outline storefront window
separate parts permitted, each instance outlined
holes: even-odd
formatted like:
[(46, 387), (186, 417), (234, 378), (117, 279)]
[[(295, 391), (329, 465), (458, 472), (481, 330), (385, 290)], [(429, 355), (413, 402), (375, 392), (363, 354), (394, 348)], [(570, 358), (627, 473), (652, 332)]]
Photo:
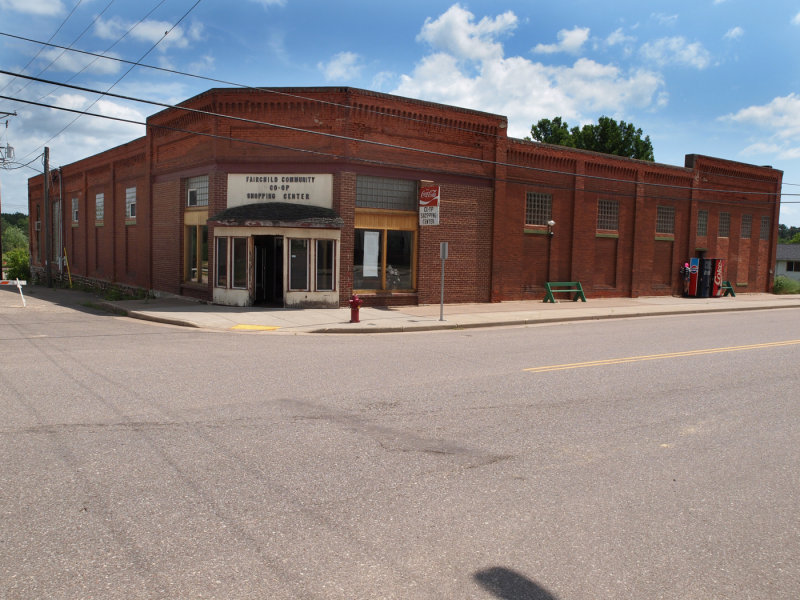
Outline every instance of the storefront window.
[(382, 289), (382, 259), (383, 231), (363, 230), (355, 230), (354, 261), (354, 289), (375, 290)]
[(354, 288), (365, 290), (413, 290), (413, 274), (412, 263), (415, 232), (402, 230), (377, 230), (357, 229), (355, 233), (354, 260)]
[(335, 246), (333, 240), (316, 240), (316, 289), (319, 291), (330, 291), (334, 289), (334, 250)]
[(218, 237), (216, 243), (216, 286), (224, 288), (227, 287), (228, 255), (227, 251), (228, 243), (228, 237)]
[(308, 240), (304, 239), (292, 239), (290, 242), (290, 257), (289, 261), (290, 273), (289, 275), (290, 289), (295, 290), (304, 290), (308, 289)]
[(207, 283), (208, 279), (208, 228), (204, 225), (193, 225), (185, 227), (186, 252), (185, 281), (195, 283)]
[(412, 260), (414, 233), (410, 231), (398, 231), (388, 230), (387, 235), (386, 262), (386, 289), (412, 289)]
[(232, 283), (233, 288), (243, 289), (247, 288), (248, 275), (247, 270), (247, 238), (236, 237), (232, 239), (231, 244), (232, 274), (233, 278)]

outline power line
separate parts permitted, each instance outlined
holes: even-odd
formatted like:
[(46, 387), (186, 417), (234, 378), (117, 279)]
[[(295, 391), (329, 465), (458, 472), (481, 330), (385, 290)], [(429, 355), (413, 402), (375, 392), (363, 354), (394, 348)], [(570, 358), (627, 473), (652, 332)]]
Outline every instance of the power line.
[[(700, 192), (729, 192), (743, 194), (756, 194), (762, 196), (775, 196), (780, 194), (764, 192), (752, 192), (698, 188), (614, 179), (589, 175), (578, 175), (574, 173), (486, 160), (406, 147), (342, 136), (278, 125), (272, 125), (276, 127), (296, 130), (301, 132), (414, 152), (490, 165), (510, 167), (542, 173), (564, 175), (575, 177), (579, 176), (589, 180), (648, 186), (658, 188), (675, 189)], [(155, 124), (63, 107), (57, 107), (37, 102), (0, 96), (0, 99), (7, 99), (43, 107), (137, 125), (216, 139), (308, 154), (337, 159), (344, 159), (386, 167), (409, 168), (409, 165), (389, 163), (379, 160), (348, 156), (347, 157), (323, 151), (285, 146), (263, 142)], [(738, 204), (759, 207), (775, 205), (774, 200), (741, 202)], [(615, 190), (587, 189), (588, 192), (615, 195), (632, 196)], [(427, 168), (427, 172), (465, 177), (463, 173)], [(647, 198), (685, 201), (691, 199), (657, 195), (646, 195)], [(499, 181), (514, 183), (529, 183), (531, 182), (511, 179), (493, 178)], [(538, 182), (535, 185), (556, 189), (570, 189)], [(697, 199), (707, 204), (728, 204), (727, 202)], [(266, 123), (235, 117), (226, 116), (232, 119), (270, 125)], [(477, 179), (486, 179), (488, 176), (474, 175), (465, 176)], [(193, 112), (205, 112), (195, 109), (187, 109)]]
[[(42, 43), (42, 47), (37, 52), (22, 69), (23, 71), (35, 61), (44, 49), (55, 37), (74, 13), (83, 1), (84, 0), (78, 0), (78, 1), (56, 30), (50, 37), (47, 43)], [(13, 82), (13, 77), (0, 91), (0, 93), (4, 92)]]
[[(174, 105), (108, 92), (103, 95), (125, 100), (209, 116), (292, 131), (343, 140), (363, 143), (407, 151), (420, 152), (451, 158), (471, 161), (498, 166), (515, 167), (566, 175), (574, 175), (568, 172), (540, 169), (533, 167), (524, 167), (520, 165), (505, 163), (430, 151), (399, 145), (310, 130), (296, 127), (229, 115), (178, 105)], [(689, 189), (700, 191), (741, 194), (748, 195), (762, 195), (766, 192), (755, 192), (743, 190), (723, 190), (711, 188), (693, 188), (685, 186), (675, 186), (642, 182), (643, 185), (681, 189)], [(96, 90), (77, 85), (61, 83), (31, 76), (19, 75), (21, 77), (39, 82), (55, 85), (89, 93), (101, 93)], [(588, 178), (613, 182), (628, 183), (629, 180), (618, 179), (596, 176), (584, 175)], [(58, 107), (30, 102), (31, 103), (58, 109)], [(128, 121), (135, 124), (147, 125), (147, 123)], [(767, 195), (778, 196), (779, 192), (771, 193)], [(94, 113), (85, 113), (92, 116), (101, 116)], [(5, 71), (0, 69), (0, 74), (9, 74)], [(22, 102), (27, 102), (23, 100), (16, 100)]]
[[(122, 74), (105, 92), (96, 92), (101, 95), (91, 103), (88, 108), (93, 106), (130, 73), (137, 64), (138, 64), (158, 46), (194, 9), (202, 0), (196, 0), (194, 4), (185, 12), (183, 16), (152, 45), (140, 58), (136, 63), (132, 64), (129, 69)], [(59, 136), (77, 121), (81, 115), (78, 115), (69, 123), (56, 134), (37, 148), (33, 152), (46, 146), (53, 140)], [(124, 34), (120, 40), (125, 37), (128, 33), (140, 24), (151, 14), (167, 0), (160, 0), (149, 12)]]
[[(125, 59), (107, 56), (78, 49), (68, 48), (47, 42), (47, 43), (0, 31), (0, 36), (5, 36), (29, 42), (48, 45), (83, 54), (163, 72), (192, 78), (254, 91), (274, 94), (349, 110), (353, 110), (354, 106), (304, 96), (273, 88), (257, 87), (244, 84), (162, 67), (132, 61)], [(418, 119), (404, 115), (398, 115), (384, 111), (364, 109), (373, 114), (415, 122), (424, 122)], [(460, 131), (476, 132), (471, 130), (448, 124), (436, 124), (442, 127)], [(759, 181), (746, 177), (724, 174), (720, 176), (735, 179), (740, 179), (748, 181)], [(482, 135), (494, 137), (500, 136), (484, 133)], [(800, 186), (800, 184), (782, 183), (786, 185)]]

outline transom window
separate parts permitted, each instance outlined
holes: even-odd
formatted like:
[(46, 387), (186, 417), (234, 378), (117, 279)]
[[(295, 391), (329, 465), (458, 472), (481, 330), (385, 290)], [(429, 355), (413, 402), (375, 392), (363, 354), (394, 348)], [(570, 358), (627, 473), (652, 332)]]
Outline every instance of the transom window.
[(663, 234), (674, 234), (675, 212), (675, 208), (666, 206), (657, 206), (656, 233)]
[(204, 175), (187, 178), (185, 181), (187, 196), (187, 207), (208, 206), (208, 176)]
[(370, 208), (412, 211), (416, 211), (418, 206), (417, 191), (417, 182), (413, 180), (397, 179), (368, 176), (357, 176), (356, 204), (357, 208)]
[(526, 202), (525, 225), (547, 225), (552, 218), (552, 195), (543, 193), (533, 192), (526, 193)]
[(136, 216), (136, 187), (126, 188), (126, 219), (131, 220), (135, 220)]
[(598, 200), (597, 221), (597, 230), (604, 230), (617, 231), (618, 229), (619, 213), (619, 203), (615, 200)]
[(707, 210), (698, 210), (697, 231), (697, 237), (703, 237), (707, 236), (708, 220), (708, 214), (709, 214)]
[(730, 236), (730, 213), (726, 212), (721, 212), (719, 216), (719, 230), (718, 237), (726, 238)]

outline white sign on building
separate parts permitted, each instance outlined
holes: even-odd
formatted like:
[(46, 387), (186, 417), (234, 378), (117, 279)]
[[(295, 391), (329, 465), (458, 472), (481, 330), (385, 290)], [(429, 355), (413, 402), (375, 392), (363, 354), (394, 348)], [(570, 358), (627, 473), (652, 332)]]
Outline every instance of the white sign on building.
[(332, 208), (333, 203), (332, 184), (333, 175), (329, 174), (228, 174), (227, 208), (251, 204), (274, 202), (282, 202)]
[(440, 186), (420, 186), (419, 203), (419, 226), (434, 225), (439, 225)]

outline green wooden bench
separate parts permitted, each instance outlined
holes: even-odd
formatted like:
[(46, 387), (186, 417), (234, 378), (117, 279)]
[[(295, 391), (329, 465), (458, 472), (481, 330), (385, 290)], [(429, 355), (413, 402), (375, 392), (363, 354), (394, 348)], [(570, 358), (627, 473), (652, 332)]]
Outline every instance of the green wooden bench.
[(543, 301), (546, 302), (556, 303), (553, 293), (566, 293), (575, 294), (571, 301), (577, 301), (579, 299), (586, 303), (586, 299), (580, 282), (545, 282), (546, 295)]
[(736, 294), (732, 285), (728, 280), (722, 282), (722, 285), (720, 286), (720, 290), (725, 292), (721, 295), (724, 297), (729, 295), (735, 297)]

